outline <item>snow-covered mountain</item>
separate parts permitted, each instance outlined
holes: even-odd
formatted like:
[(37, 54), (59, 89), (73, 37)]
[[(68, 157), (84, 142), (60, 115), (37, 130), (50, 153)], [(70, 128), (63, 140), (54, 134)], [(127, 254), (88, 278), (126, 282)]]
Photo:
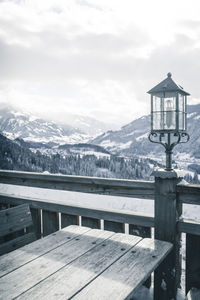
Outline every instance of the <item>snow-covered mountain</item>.
[(42, 142), (43, 143), (53, 142), (61, 144), (70, 144), (87, 142), (90, 139), (101, 134), (110, 128), (114, 128), (114, 125), (105, 123), (97, 120), (93, 118), (84, 116), (68, 114), (67, 113), (65, 123), (54, 122), (42, 119), (34, 116), (29, 113), (20, 112), (16, 110), (11, 107), (5, 107), (0, 108), (0, 130), (3, 134), (9, 138), (14, 139), (19, 138), (28, 141)]
[(9, 108), (2, 108), (0, 111), (0, 131), (6, 136), (11, 139), (21, 138), (25, 141), (31, 141), (43, 143), (47, 143), (52, 142), (61, 144), (68, 143), (72, 144), (82, 142), (88, 141), (90, 136), (79, 129), (68, 125), (59, 125), (53, 122), (49, 122), (40, 118), (34, 117), (27, 113), (22, 113)]
[(94, 137), (99, 135), (108, 130), (112, 128), (112, 129), (116, 129), (118, 127), (114, 124), (110, 123), (105, 123), (94, 118), (88, 116), (78, 115), (68, 114), (66, 117), (66, 123), (73, 127), (78, 129), (82, 132)]
[[(159, 153), (164, 153), (164, 149), (161, 145), (157, 145), (149, 142), (148, 137), (150, 130), (150, 115), (148, 115), (135, 120), (128, 124), (124, 126), (118, 131), (108, 131), (90, 141), (90, 143), (102, 146), (113, 153), (130, 156), (135, 155), (145, 155), (147, 156), (152, 154), (154, 157)], [(200, 158), (200, 104), (188, 106), (188, 132), (190, 136), (190, 140), (187, 144), (179, 145), (173, 149), (175, 153), (184, 153), (190, 157)]]

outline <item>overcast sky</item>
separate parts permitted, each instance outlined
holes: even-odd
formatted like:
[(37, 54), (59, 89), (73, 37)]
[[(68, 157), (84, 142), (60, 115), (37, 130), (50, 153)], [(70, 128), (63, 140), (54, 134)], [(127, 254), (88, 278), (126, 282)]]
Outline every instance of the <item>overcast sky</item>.
[(59, 0), (24, 0), (0, 1), (0, 102), (13, 105), (37, 115), (46, 116), (52, 119), (64, 120), (67, 113), (86, 115), (107, 122), (116, 123), (123, 125), (144, 114), (149, 113), (150, 107), (147, 91), (165, 78), (167, 73), (171, 72), (174, 80), (192, 94), (188, 102), (191, 104), (200, 103), (200, 0)]

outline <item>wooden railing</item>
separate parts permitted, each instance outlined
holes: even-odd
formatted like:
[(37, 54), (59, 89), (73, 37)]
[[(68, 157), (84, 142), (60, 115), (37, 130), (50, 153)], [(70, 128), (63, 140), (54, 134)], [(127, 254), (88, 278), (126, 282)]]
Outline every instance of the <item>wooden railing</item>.
[[(186, 293), (193, 286), (199, 287), (200, 282), (198, 276), (200, 268), (200, 221), (181, 219), (182, 203), (200, 205), (200, 185), (181, 184), (179, 177), (177, 176), (168, 177), (155, 174), (155, 182), (128, 180), (111, 179), (88, 177), (72, 176), (50, 175), (43, 174), (0, 170), (0, 183), (33, 187), (106, 195), (129, 197), (139, 199), (146, 199), (155, 200), (155, 215), (140, 213), (135, 213), (130, 211), (89, 207), (65, 203), (61, 200), (57, 199), (51, 200), (40, 199), (4, 194), (0, 191), (0, 205), (5, 207), (9, 206), (13, 206), (25, 203), (29, 203), (31, 209), (34, 225), (38, 238), (49, 234), (59, 229), (72, 224), (80, 224), (94, 228), (101, 228), (118, 232), (125, 232), (125, 223), (129, 230), (129, 234), (136, 234), (146, 237), (151, 237), (151, 228), (155, 227), (155, 237), (161, 239), (174, 243), (174, 249), (166, 264), (161, 266), (155, 273), (154, 289), (157, 294), (157, 299), (170, 299), (171, 295), (175, 294), (180, 281), (180, 247), (181, 233), (186, 233)], [(161, 278), (165, 272), (167, 263), (167, 272), (175, 272), (174, 278)], [(160, 284), (163, 279), (167, 282), (167, 291), (163, 291)], [(150, 280), (146, 283), (149, 287)]]

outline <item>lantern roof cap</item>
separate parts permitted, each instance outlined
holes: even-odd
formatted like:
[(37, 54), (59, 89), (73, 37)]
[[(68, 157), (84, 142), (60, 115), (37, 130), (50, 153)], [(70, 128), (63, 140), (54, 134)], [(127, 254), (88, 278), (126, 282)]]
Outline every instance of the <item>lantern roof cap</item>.
[(171, 78), (172, 76), (173, 75), (169, 72), (167, 75), (167, 78), (165, 79), (157, 85), (147, 92), (147, 93), (152, 94), (162, 92), (178, 92), (178, 91), (185, 95), (190, 95), (189, 93), (183, 90), (183, 87), (182, 87), (174, 82), (175, 81)]

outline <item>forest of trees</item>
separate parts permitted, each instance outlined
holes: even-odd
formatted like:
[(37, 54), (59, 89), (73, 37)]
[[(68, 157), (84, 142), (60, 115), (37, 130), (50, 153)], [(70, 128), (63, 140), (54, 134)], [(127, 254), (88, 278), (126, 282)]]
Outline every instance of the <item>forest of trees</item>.
[[(0, 168), (5, 169), (26, 171), (39, 172), (48, 172), (54, 174), (59, 174), (74, 175), (116, 178), (129, 179), (141, 179), (150, 180), (151, 178), (152, 169), (157, 166), (162, 167), (155, 161), (150, 159), (134, 158), (127, 158), (114, 155), (106, 156), (84, 155), (72, 154), (64, 156), (59, 154), (45, 155), (38, 150), (34, 153), (30, 149), (23, 147), (17, 143), (8, 139), (2, 135), (0, 135)], [(187, 174), (185, 179), (189, 182), (198, 183), (198, 175), (196, 171), (194, 178), (188, 174)]]

